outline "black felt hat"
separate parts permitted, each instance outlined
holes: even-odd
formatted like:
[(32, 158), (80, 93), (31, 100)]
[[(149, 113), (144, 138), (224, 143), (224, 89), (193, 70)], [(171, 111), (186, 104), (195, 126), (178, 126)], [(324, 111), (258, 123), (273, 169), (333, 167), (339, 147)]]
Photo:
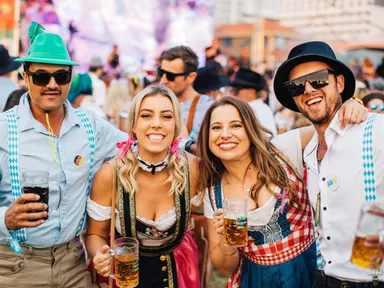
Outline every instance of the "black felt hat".
[(193, 84), (194, 89), (199, 93), (203, 94), (208, 93), (208, 92), (217, 90), (222, 87), (228, 85), (229, 81), (228, 77), (224, 76), (219, 76), (219, 75), (214, 67), (203, 67), (198, 70), (197, 76)]
[(2, 45), (0, 45), (0, 75), (6, 74), (13, 71), (18, 69), (21, 65), (21, 63), (18, 63), (14, 62), (15, 57), (13, 57), (9, 56), (8, 50)]
[(265, 79), (260, 74), (253, 71), (249, 69), (244, 68), (240, 68), (236, 74), (234, 80), (229, 85), (235, 87), (240, 88), (238, 87), (245, 88), (252, 88), (258, 91), (262, 90), (265, 86)]
[(289, 54), (288, 58), (278, 69), (275, 75), (274, 82), (274, 91), (278, 100), (282, 105), (291, 110), (299, 112), (294, 100), (287, 91), (284, 86), (284, 83), (289, 80), (289, 73), (294, 67), (305, 62), (318, 61), (326, 63), (335, 71), (337, 75), (343, 75), (345, 79), (345, 85), (344, 90), (341, 94), (342, 100), (344, 102), (353, 96), (356, 83), (354, 75), (347, 65), (336, 59), (335, 53), (327, 43), (319, 41), (313, 41), (301, 44), (293, 48)]

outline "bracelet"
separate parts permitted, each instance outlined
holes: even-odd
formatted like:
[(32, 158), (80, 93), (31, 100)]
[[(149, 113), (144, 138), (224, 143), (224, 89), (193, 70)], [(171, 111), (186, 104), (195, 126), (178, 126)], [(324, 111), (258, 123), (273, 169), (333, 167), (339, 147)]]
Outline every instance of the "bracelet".
[(364, 106), (363, 101), (361, 99), (354, 96), (354, 97), (351, 98), (360, 104)]
[(220, 242), (219, 240), (218, 246), (220, 251), (224, 254), (228, 256), (232, 256), (236, 254), (238, 250), (236, 249), (233, 253), (229, 253), (225, 252), (221, 246)]
[(188, 140), (185, 145), (185, 146), (184, 150), (190, 153), (191, 153), (191, 150), (190, 149), (192, 145), (196, 143), (196, 141), (194, 140)]

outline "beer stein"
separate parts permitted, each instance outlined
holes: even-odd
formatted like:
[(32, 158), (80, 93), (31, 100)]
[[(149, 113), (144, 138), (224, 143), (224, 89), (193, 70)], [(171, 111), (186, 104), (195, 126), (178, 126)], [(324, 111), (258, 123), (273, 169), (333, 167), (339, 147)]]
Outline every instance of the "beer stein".
[(114, 240), (114, 249), (110, 249), (110, 254), (113, 260), (113, 269), (114, 273), (109, 276), (116, 280), (117, 286), (121, 288), (136, 287), (139, 283), (139, 247), (138, 242), (136, 239), (128, 237), (122, 237)]
[(224, 221), (224, 245), (232, 247), (242, 247), (247, 245), (248, 239), (247, 213), (247, 199), (223, 199)]
[(365, 239), (369, 235), (380, 235), (380, 240), (381, 242), (384, 235), (384, 205), (377, 203), (370, 203), (366, 202), (368, 203), (364, 203), (361, 209), (359, 217), (358, 224), (353, 247), (352, 252), (351, 262), (363, 268), (375, 270), (379, 269), (382, 263), (379, 257), (379, 248), (368, 248), (364, 246)]
[[(28, 201), (28, 203), (34, 202), (37, 203), (45, 203), (48, 207), (46, 211), (50, 214), (50, 213), (54, 213), (58, 211), (61, 202), (62, 194), (60, 186), (55, 182), (49, 182), (49, 173), (45, 171), (27, 171), (22, 173), (22, 179), (21, 183), (23, 194), (31, 193), (39, 195), (40, 199), (36, 201)], [(58, 203), (56, 209), (50, 212), (49, 211), (49, 186), (54, 184), (58, 187), (59, 195)], [(41, 211), (32, 210), (28, 213), (36, 213)], [(48, 216), (44, 218), (44, 220), (48, 220)]]

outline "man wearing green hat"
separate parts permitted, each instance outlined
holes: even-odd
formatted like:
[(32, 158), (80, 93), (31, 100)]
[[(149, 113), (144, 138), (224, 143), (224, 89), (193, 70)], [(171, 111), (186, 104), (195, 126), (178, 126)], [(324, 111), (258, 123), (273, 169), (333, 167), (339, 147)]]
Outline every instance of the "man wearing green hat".
[[(115, 143), (128, 137), (108, 123), (89, 112), (73, 109), (67, 100), (72, 74), (72, 67), (79, 64), (71, 60), (63, 40), (60, 36), (44, 32), (44, 27), (34, 22), (29, 29), (31, 45), (26, 57), (14, 60), (24, 65), (23, 75), (29, 90), (20, 100), (20, 105), (0, 115), (0, 279), (1, 287), (90, 287), (91, 283), (86, 267), (85, 254), (79, 235), (86, 225), (86, 203), (93, 176), (102, 163), (115, 155)], [(44, 197), (33, 194), (23, 193), (25, 171), (41, 170), (49, 173), (49, 200), (47, 204), (41, 203)]]

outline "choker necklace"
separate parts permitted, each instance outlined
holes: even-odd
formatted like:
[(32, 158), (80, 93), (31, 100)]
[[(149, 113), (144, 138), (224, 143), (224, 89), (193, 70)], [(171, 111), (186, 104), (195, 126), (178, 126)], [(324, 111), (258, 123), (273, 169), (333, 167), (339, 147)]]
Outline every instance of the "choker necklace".
[(152, 176), (153, 174), (154, 176), (155, 172), (159, 172), (163, 170), (168, 164), (169, 158), (170, 157), (169, 154), (167, 155), (163, 161), (156, 163), (150, 163), (141, 158), (139, 154), (138, 153), (138, 143), (137, 141), (131, 146), (131, 150), (137, 159), (138, 161), (139, 167), (145, 171), (151, 172)]

